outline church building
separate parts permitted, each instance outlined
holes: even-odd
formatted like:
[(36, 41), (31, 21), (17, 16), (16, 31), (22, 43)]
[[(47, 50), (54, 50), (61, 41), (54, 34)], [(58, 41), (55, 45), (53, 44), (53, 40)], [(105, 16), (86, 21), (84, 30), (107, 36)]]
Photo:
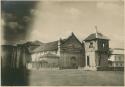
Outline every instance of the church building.
[(80, 42), (74, 34), (73, 32), (68, 38), (64, 39), (59, 39), (59, 40), (47, 43), (43, 43), (39, 46), (32, 50), (31, 53), (32, 60), (30, 64), (30, 68), (35, 68), (39, 69), (44, 68), (53, 68), (55, 67), (61, 69), (76, 69), (81, 67), (85, 70), (97, 70), (102, 69), (106, 67), (108, 67), (109, 49), (109, 39), (107, 37), (100, 33), (96, 32), (96, 33), (91, 34), (86, 38), (84, 39), (82, 43)]
[(84, 67), (85, 63), (84, 64), (85, 59), (84, 44), (80, 42), (74, 34), (73, 32), (68, 38), (64, 39), (59, 39), (59, 40), (47, 43), (45, 43), (41, 45), (35, 49), (31, 51), (32, 62), (30, 64), (29, 62), (29, 67), (32, 68), (38, 68), (36, 69), (45, 68), (52, 68), (56, 67), (62, 69), (77, 69), (79, 67)]

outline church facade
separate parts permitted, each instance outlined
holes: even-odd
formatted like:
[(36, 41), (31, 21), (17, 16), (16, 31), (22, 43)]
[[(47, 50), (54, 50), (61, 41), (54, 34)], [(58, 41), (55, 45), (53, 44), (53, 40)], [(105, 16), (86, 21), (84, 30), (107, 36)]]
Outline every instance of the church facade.
[(59, 52), (60, 50), (59, 54), (60, 52), (60, 62), (59, 65), (60, 63), (60, 68), (63, 68), (61, 69), (66, 68), (73, 68), (84, 67), (85, 63), (84, 64), (85, 59), (84, 44), (81, 43), (76, 37), (73, 33), (71, 34), (73, 35), (69, 36), (69, 38), (63, 41), (64, 40), (60, 40), (60, 47)]

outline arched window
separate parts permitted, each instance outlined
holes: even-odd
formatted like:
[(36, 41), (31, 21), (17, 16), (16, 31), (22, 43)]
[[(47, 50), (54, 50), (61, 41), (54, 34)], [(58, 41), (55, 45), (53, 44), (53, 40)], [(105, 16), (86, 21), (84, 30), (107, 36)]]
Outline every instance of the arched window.
[(102, 44), (103, 48), (105, 48), (105, 44), (104, 43)]

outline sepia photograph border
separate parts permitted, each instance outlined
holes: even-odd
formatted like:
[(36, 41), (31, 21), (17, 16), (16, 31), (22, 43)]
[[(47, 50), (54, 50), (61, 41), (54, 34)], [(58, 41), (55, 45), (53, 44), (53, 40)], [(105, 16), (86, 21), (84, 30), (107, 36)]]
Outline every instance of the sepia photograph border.
[[(117, 1), (122, 1), (125, 4), (125, 1), (124, 0), (1, 0), (1, 1), (50, 1), (50, 2), (53, 2), (53, 1), (72, 1), (72, 2), (83, 1), (84, 2), (84, 1), (87, 1), (87, 2), (98, 2), (98, 1), (102, 1), (102, 2), (117, 2)], [(2, 21), (0, 20), (1, 21), (1, 30), (0, 33), (2, 33), (0, 35), (1, 38), (0, 38), (0, 43), (2, 44), (4, 39), (3, 37), (3, 26), (2, 26)], [(59, 86), (59, 87), (97, 87), (97, 86)], [(114, 86), (98, 86), (98, 87), (114, 87)], [(43, 86), (43, 87), (56, 87), (56, 86)], [(115, 86), (115, 87), (124, 87), (125, 86), (125, 83), (124, 83), (124, 86)], [(124, 39), (124, 49), (125, 49), (125, 39)], [(124, 14), (125, 14), (125, 6), (124, 6)], [(124, 34), (125, 34), (125, 27), (124, 27)], [(38, 87), (38, 86), (31, 86), (31, 87)], [(124, 72), (124, 77), (123, 78), (125, 78), (125, 72)], [(0, 56), (2, 51), (0, 50)], [(124, 58), (124, 62), (125, 62), (125, 58)], [(1, 64), (1, 60), (0, 60), (0, 64)], [(124, 20), (125, 20), (125, 17), (124, 17)], [(125, 35), (123, 36), (125, 38)], [(124, 67), (125, 67), (125, 64), (124, 64)], [(1, 73), (1, 70), (0, 70), (0, 73)], [(0, 80), (3, 80), (0, 78)], [(0, 47), (0, 49), (2, 48)], [(28, 87), (28, 86), (25, 86)], [(124, 23), (125, 24), (125, 22)], [(125, 54), (125, 52), (124, 53)], [(125, 82), (125, 80), (124, 81)], [(1, 11), (1, 10), (0, 10)], [(1, 16), (2, 17), (2, 16)], [(125, 25), (124, 25), (125, 26)], [(48, 32), (49, 32), (49, 31)]]

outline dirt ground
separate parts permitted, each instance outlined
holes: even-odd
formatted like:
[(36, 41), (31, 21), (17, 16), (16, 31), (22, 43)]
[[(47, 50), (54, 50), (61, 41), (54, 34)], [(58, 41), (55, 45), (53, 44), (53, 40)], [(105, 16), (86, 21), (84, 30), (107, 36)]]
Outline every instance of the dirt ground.
[(29, 80), (29, 85), (34, 86), (123, 86), (124, 84), (124, 72), (122, 71), (91, 71), (77, 70), (73, 69), (75, 70), (70, 69), (72, 70), (39, 70), (41, 71), (37, 70), (34, 70), (30, 71)]

